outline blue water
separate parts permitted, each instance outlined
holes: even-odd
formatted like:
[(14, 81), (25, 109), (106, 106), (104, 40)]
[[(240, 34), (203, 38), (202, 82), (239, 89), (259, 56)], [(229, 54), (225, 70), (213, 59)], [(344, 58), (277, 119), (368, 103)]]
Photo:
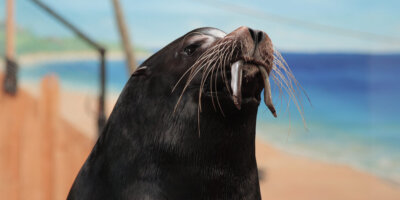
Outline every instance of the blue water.
[[(330, 162), (345, 164), (374, 174), (391, 182), (400, 183), (400, 62), (400, 55), (371, 55), (337, 54), (282, 54), (310, 98), (312, 107), (303, 96), (303, 100), (307, 129), (303, 125), (301, 118), (293, 104), (286, 110), (285, 98), (281, 103), (276, 92), (273, 94), (279, 117), (275, 120), (265, 106), (261, 105), (258, 126), (258, 132), (260, 136), (276, 147), (288, 152), (299, 155), (306, 156)], [(64, 87), (87, 92), (96, 93), (98, 89), (98, 61), (75, 61), (73, 62), (51, 63), (38, 64), (38, 66), (22, 69), (20, 75), (23, 81), (38, 81), (44, 74), (53, 73), (59, 76)], [(122, 89), (128, 78), (124, 62), (120, 61), (109, 61), (107, 65), (107, 84), (108, 92), (118, 94)]]
[(292, 104), (289, 110), (290, 115), (286, 112), (281, 112), (281, 119), (273, 119), (268, 112), (261, 112), (258, 128), (263, 132), (261, 136), (276, 146), (282, 149), (298, 155), (303, 155), (331, 162), (346, 164), (377, 175), (395, 183), (400, 183), (400, 80), (398, 76), (400, 72), (400, 55), (378, 55), (308, 54), (286, 54), (283, 55), (296, 77), (304, 88), (311, 99), (312, 106), (304, 101), (305, 114), (308, 130), (304, 128), (299, 115)]
[[(19, 75), (22, 81), (33, 83), (38, 83), (43, 76), (49, 74), (54, 74), (58, 76), (62, 84), (62, 86), (68, 89), (77, 90), (87, 93), (96, 94), (99, 92), (99, 77), (100, 73), (99, 69), (100, 63), (95, 60), (85, 60), (81, 61), (52, 62), (50, 62), (37, 64), (26, 68), (23, 67)], [(106, 90), (113, 95), (118, 95), (123, 88), (129, 77), (124, 61), (108, 61), (106, 64)]]

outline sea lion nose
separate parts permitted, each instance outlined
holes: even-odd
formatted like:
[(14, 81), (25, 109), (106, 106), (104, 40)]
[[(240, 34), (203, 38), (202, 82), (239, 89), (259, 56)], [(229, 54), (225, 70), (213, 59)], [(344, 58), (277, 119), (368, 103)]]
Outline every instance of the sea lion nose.
[(259, 30), (255, 30), (250, 28), (248, 28), (248, 32), (249, 31), (252, 38), (255, 44), (256, 45), (260, 43), (264, 38), (264, 34), (263, 32)]

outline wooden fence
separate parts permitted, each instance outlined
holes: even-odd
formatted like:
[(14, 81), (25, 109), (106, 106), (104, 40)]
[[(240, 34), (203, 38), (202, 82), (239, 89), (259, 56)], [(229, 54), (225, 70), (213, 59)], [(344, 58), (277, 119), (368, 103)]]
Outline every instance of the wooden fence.
[[(40, 200), (52, 200), (65, 199), (74, 179), (83, 163), (88, 155), (94, 142), (88, 138), (73, 127), (59, 116), (59, 86), (57, 78), (53, 76), (47, 76), (42, 81), (40, 87), (40, 97), (35, 99), (23, 90), (19, 90), (17, 96), (9, 96), (0, 90), (0, 199), (15, 200), (19, 199)], [(2, 83), (2, 77), (0, 77), (0, 83)]]

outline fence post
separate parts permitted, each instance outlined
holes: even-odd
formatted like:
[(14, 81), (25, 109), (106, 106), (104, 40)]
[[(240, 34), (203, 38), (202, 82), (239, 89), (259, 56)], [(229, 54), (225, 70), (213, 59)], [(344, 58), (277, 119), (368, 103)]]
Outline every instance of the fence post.
[(99, 97), (98, 128), (98, 129), (99, 136), (104, 126), (106, 121), (105, 110), (105, 96), (106, 90), (105, 92), (106, 83), (105, 85), (106, 79), (106, 74), (105, 76), (106, 70), (105, 55), (106, 51), (105, 48), (90, 38), (73, 25), (68, 21), (58, 14), (53, 10), (41, 1), (39, 0), (30, 0), (34, 3), (55, 19), (66, 27), (73, 32), (80, 38), (100, 53), (101, 60), (99, 61), (101, 62), (100, 67), (100, 93)]
[(14, 50), (14, 0), (7, 0), (6, 13), (7, 13), (6, 18), (6, 42), (5, 40), (6, 48), (5, 46), (6, 53), (5, 62), (6, 60), (5, 67), (6, 65), (5, 76), (3, 86), (5, 92), (12, 95), (15, 95), (17, 91), (17, 78), (18, 66), (15, 60)]
[(100, 85), (99, 104), (98, 123), (98, 135), (99, 137), (104, 127), (106, 122), (105, 110), (105, 106), (106, 86), (106, 69), (105, 56), (106, 52), (104, 48), (99, 51), (100, 53), (101, 60), (100, 65)]

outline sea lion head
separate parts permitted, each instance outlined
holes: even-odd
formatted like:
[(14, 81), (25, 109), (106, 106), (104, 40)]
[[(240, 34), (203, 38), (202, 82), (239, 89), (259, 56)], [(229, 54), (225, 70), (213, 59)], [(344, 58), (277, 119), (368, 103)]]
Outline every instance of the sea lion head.
[(137, 80), (152, 79), (163, 80), (156, 90), (162, 95), (166, 94), (175, 99), (175, 112), (182, 100), (189, 96), (197, 100), (198, 112), (202, 112), (203, 104), (211, 105), (215, 109), (227, 114), (233, 109), (240, 110), (244, 107), (259, 105), (263, 88), (264, 90), (264, 102), (274, 116), (278, 116), (272, 101), (271, 93), (270, 76), (275, 81), (280, 90), (285, 89), (291, 98), (294, 93), (294, 86), (298, 84), (286, 63), (274, 48), (270, 38), (265, 32), (242, 26), (228, 34), (218, 29), (207, 27), (193, 30), (174, 41), (156, 53), (142, 64), (132, 76), (141, 77)]

